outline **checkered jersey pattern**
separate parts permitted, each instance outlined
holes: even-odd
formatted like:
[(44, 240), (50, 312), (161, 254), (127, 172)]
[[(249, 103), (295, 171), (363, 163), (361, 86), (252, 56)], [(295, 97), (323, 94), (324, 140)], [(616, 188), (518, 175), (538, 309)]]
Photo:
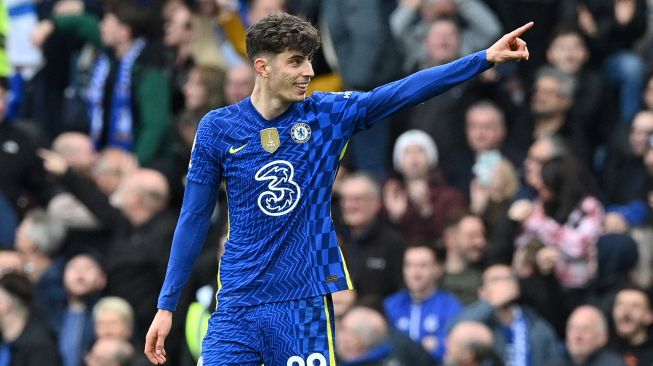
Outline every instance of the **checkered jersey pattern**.
[[(331, 193), (341, 154), (349, 138), (356, 132), (367, 128), (402, 108), (419, 103), (435, 95), (489, 67), (483, 51), (443, 66), (426, 70), (369, 92), (317, 93), (301, 102), (293, 103), (287, 111), (273, 120), (266, 120), (256, 111), (249, 97), (234, 105), (211, 112), (200, 123), (192, 154), (188, 179), (196, 183), (215, 186), (224, 180), (227, 190), (229, 217), (229, 236), (220, 265), (218, 300), (219, 306), (247, 306), (312, 297), (352, 288), (330, 215)], [(293, 125), (309, 125), (310, 137), (293, 135)]]
[(253, 307), (221, 307), (213, 313), (209, 323), (208, 331), (203, 341), (202, 350), (202, 366), (233, 365), (243, 366), (280, 365), (317, 365), (328, 366), (335, 365), (335, 356), (333, 304), (329, 295), (278, 303), (271, 303)]

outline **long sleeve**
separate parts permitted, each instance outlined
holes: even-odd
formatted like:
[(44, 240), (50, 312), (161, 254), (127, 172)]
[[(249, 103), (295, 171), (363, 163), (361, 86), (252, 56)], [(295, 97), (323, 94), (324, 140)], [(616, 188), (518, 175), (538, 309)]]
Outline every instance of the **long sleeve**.
[(368, 93), (366, 104), (366, 120), (365, 124), (368, 128), (373, 123), (384, 119), (403, 108), (414, 106), (444, 92), (450, 88), (471, 78), (493, 66), (486, 60), (486, 51), (483, 50), (461, 58), (450, 63), (422, 70), (397, 81), (386, 84), (375, 89)]
[(102, 43), (100, 29), (100, 21), (93, 15), (84, 14), (82, 15), (59, 16), (53, 17), (53, 20), (57, 30), (70, 34), (74, 34), (88, 42), (92, 43), (95, 47), (100, 48), (102, 47)]
[(200, 253), (209, 229), (211, 216), (216, 202), (218, 186), (204, 185), (189, 180), (186, 189), (180, 216), (175, 231), (165, 279), (158, 301), (158, 308), (173, 311), (175, 310), (183, 288), (188, 279), (190, 272)]
[(135, 153), (141, 165), (146, 166), (158, 157), (157, 155), (166, 150), (166, 138), (170, 129), (171, 101), (171, 88), (170, 83), (163, 70), (157, 69), (149, 66), (143, 73), (141, 80), (138, 80), (139, 85), (137, 91), (137, 96), (140, 120), (136, 138)]

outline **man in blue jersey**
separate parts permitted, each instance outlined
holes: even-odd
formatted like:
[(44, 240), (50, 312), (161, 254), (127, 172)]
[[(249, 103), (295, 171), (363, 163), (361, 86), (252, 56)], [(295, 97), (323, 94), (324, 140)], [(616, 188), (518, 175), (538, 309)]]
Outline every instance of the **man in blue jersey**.
[(440, 361), (445, 352), (445, 340), (450, 324), (459, 313), (463, 306), (452, 294), (438, 289), (438, 281), (442, 274), (443, 269), (435, 249), (428, 243), (417, 243), (408, 247), (404, 253), (403, 266), (403, 275), (406, 288), (388, 297), (384, 302), (384, 310), (390, 324), (419, 343), (436, 359)]
[(518, 37), (531, 27), (530, 23), (506, 35), (489, 48), (446, 65), (422, 71), (369, 92), (317, 93), (306, 99), (305, 94), (313, 73), (310, 59), (319, 45), (319, 32), (309, 23), (288, 13), (267, 16), (247, 30), (247, 51), (256, 73), (255, 86), (251, 96), (233, 105), (209, 112), (200, 123), (193, 148), (184, 201), (174, 238), (166, 277), (158, 302), (158, 310), (146, 338), (145, 352), (151, 362), (162, 365), (166, 360), (164, 344), (180, 294), (205, 238), (219, 185), (225, 181), (229, 210), (229, 236), (218, 270), (217, 308), (210, 319), (208, 332), (203, 342), (202, 361), (204, 365), (335, 365), (333, 311), (330, 293), (353, 288), (339, 247), (330, 214), (331, 190), (341, 156), (350, 137), (403, 108), (419, 103), (491, 67), (493, 63), (529, 59), (526, 43)]

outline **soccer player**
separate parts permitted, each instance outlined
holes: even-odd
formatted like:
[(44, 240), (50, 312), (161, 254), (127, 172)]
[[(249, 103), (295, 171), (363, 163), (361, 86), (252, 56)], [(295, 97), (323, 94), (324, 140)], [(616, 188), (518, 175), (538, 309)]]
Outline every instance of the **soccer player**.
[(352, 288), (330, 215), (331, 190), (341, 158), (349, 138), (402, 108), (417, 104), (501, 62), (529, 59), (526, 43), (518, 37), (534, 25), (529, 23), (506, 35), (489, 48), (448, 64), (425, 70), (367, 92), (316, 93), (307, 99), (305, 95), (308, 84), (314, 75), (310, 59), (319, 45), (319, 32), (309, 23), (288, 13), (266, 16), (247, 31), (247, 51), (256, 72), (255, 86), (251, 96), (233, 105), (209, 112), (200, 123), (193, 148), (184, 201), (174, 238), (166, 277), (158, 302), (158, 310), (146, 337), (145, 353), (153, 364), (163, 364), (166, 360), (164, 341), (171, 328), (173, 311), (206, 235), (220, 182), (225, 180), (229, 205), (229, 236), (218, 270), (217, 310), (212, 315), (203, 345), (201, 362), (205, 365), (335, 365), (331, 293)]

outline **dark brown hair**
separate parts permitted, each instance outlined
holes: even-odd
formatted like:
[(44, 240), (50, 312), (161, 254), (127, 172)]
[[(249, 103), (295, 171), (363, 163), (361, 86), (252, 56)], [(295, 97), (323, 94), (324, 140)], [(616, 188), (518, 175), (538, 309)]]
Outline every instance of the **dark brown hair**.
[(273, 54), (275, 55), (290, 50), (297, 51), (311, 58), (315, 51), (319, 48), (320, 44), (319, 32), (311, 23), (296, 16), (285, 13), (270, 14), (248, 28), (246, 38), (246, 47), (249, 58), (253, 61), (255, 57), (265, 53)]

